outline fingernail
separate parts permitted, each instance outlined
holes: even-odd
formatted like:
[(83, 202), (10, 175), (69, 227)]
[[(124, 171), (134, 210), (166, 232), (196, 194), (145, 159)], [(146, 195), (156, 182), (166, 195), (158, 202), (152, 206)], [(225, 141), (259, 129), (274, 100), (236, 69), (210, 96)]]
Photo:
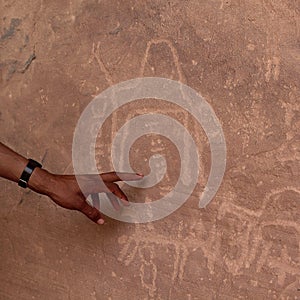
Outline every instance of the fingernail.
[(143, 177), (144, 175), (140, 173), (136, 173), (136, 175)]
[(97, 224), (101, 224), (100, 225), (104, 224), (104, 220), (103, 219), (99, 219), (97, 222)]

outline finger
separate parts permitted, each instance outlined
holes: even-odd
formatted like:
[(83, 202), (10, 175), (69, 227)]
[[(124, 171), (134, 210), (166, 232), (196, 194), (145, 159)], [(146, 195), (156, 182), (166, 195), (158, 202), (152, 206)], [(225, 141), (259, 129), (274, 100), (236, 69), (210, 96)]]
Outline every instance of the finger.
[(93, 194), (91, 194), (92, 203), (94, 207), (100, 211), (100, 201), (99, 194), (97, 193)]
[(107, 183), (106, 182), (107, 186), (111, 192), (112, 193), (120, 199), (124, 205), (128, 206), (129, 204), (128, 198), (127, 197), (124, 193), (116, 183)]
[(88, 217), (89, 219), (98, 224), (102, 224), (104, 223), (104, 219), (103, 219), (99, 210), (91, 206), (85, 201), (83, 201), (79, 209), (78, 210), (80, 211)]
[(120, 205), (118, 200), (116, 196), (115, 195), (111, 193), (108, 193), (106, 194), (110, 201), (114, 209), (118, 211), (120, 209)]
[(122, 181), (135, 181), (140, 180), (142, 179), (144, 175), (143, 174), (133, 173), (114, 172), (110, 172), (108, 173), (104, 173), (100, 175), (103, 181), (109, 182)]

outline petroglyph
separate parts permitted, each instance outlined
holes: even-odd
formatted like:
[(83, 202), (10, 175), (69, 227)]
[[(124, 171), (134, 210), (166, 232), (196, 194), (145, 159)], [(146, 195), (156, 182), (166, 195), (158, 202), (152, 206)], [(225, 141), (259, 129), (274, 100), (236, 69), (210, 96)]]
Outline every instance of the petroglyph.
[[(272, 30), (267, 30), (266, 47), (264, 60), (265, 70), (265, 77), (267, 83), (272, 79), (276, 81), (279, 79), (281, 58), (280, 53), (280, 41), (277, 33)], [(274, 8), (271, 1), (263, 0), (262, 4), (265, 14), (271, 18), (274, 18)], [(269, 27), (271, 23), (267, 22), (265, 25)]]
[[(146, 248), (140, 247), (139, 246), (138, 251), (139, 257), (142, 263), (141, 262), (140, 272), (140, 276), (141, 282), (143, 287), (147, 289), (151, 297), (155, 297), (154, 296), (156, 290), (157, 268), (156, 264), (153, 262), (155, 250), (153, 246), (153, 245), (150, 246)], [(150, 272), (150, 279), (146, 280), (147, 276), (148, 278)], [(147, 258), (147, 254), (150, 256), (148, 257)], [(147, 251), (148, 253), (145, 253)]]
[[(263, 221), (263, 219), (266, 209), (267, 204), (273, 199), (277, 197), (281, 194), (288, 191), (293, 191), (300, 195), (300, 190), (293, 187), (288, 187), (271, 191), (265, 198), (260, 209), (258, 211), (254, 211), (229, 203), (223, 202), (219, 210), (218, 219), (223, 219), (227, 214), (234, 215), (238, 221), (237, 224), (240, 224), (243, 235), (239, 237), (234, 236), (234, 245), (239, 248), (239, 257), (234, 257), (232, 260), (225, 257), (224, 261), (230, 273), (234, 275), (240, 274), (244, 268), (248, 268), (255, 263), (257, 272), (262, 270), (263, 265), (266, 265), (272, 268), (276, 268), (278, 273), (278, 282), (280, 285), (284, 285), (285, 274), (288, 273), (292, 275), (300, 274), (300, 243), (299, 239), (300, 235), (300, 224), (294, 221), (280, 219), (269, 221)], [(291, 262), (291, 258), (287, 259), (286, 244), (281, 251), (281, 254), (276, 258), (272, 258), (271, 250), (273, 243), (264, 239), (263, 232), (267, 226), (278, 226), (282, 227), (282, 231), (290, 227), (296, 232), (296, 237), (298, 240), (297, 250), (298, 248), (298, 257), (294, 258)], [(279, 257), (283, 259), (283, 261), (278, 262)]]
[[(200, 220), (188, 225), (180, 223), (178, 227), (178, 237), (174, 239), (154, 231), (147, 225), (148, 230), (143, 230), (141, 226), (137, 226), (135, 232), (128, 236), (124, 235), (119, 238), (119, 242), (122, 246), (119, 256), (119, 260), (124, 262), (127, 267), (136, 259), (140, 264), (140, 278), (142, 286), (148, 291), (150, 297), (156, 297), (158, 275), (161, 267), (157, 265), (155, 247), (159, 246), (168, 249), (172, 249), (172, 273), (170, 277), (171, 284), (177, 281), (182, 282), (184, 275), (184, 269), (190, 253), (199, 249), (207, 260), (207, 267), (210, 274), (214, 274), (216, 270), (216, 261), (222, 261), (228, 273), (234, 276), (242, 274), (244, 270), (254, 266), (257, 272), (261, 272), (265, 266), (274, 269), (278, 276), (278, 285), (284, 285), (287, 274), (294, 276), (299, 275), (299, 256), (291, 261), (288, 246), (284, 245), (278, 257), (272, 255), (274, 241), (265, 240), (263, 233), (265, 229), (271, 226), (280, 226), (284, 229), (290, 227), (294, 229), (299, 240), (300, 231), (298, 223), (281, 219), (267, 223), (263, 219), (267, 204), (279, 195), (287, 191), (293, 191), (299, 194), (299, 189), (292, 187), (287, 187), (280, 189), (273, 190), (264, 198), (260, 209), (256, 211), (239, 206), (227, 201), (223, 201), (218, 211), (217, 219), (219, 223), (230, 217), (232, 228), (226, 229), (229, 231), (219, 230), (213, 223), (205, 239), (194, 233), (206, 230)], [(181, 68), (177, 51), (170, 41), (165, 39), (153, 39), (147, 43), (144, 56), (141, 62), (140, 76), (144, 76), (146, 66), (148, 62), (150, 50), (153, 45), (164, 44), (171, 52), (178, 77), (181, 82), (186, 81)], [(266, 71), (265, 76), (268, 82), (271, 78), (278, 80), (280, 69), (280, 59), (276, 55), (275, 49), (266, 61)], [(100, 54), (100, 43), (93, 44), (90, 62), (94, 59), (103, 73), (109, 85), (113, 84), (112, 76), (106, 68)], [(188, 227), (189, 234), (183, 238), (181, 232)], [(183, 121), (185, 126), (188, 127), (189, 120), (187, 115)], [(223, 251), (228, 248), (228, 252)], [(231, 252), (231, 248), (236, 250)]]
[[(124, 235), (120, 237), (118, 241), (122, 246), (119, 257), (119, 260), (124, 262), (127, 267), (135, 260), (140, 259), (140, 264), (145, 266), (153, 264), (152, 278), (157, 278), (161, 267), (154, 264), (156, 252), (153, 250), (159, 246), (164, 248), (167, 251), (172, 245), (173, 253), (173, 272), (170, 278), (170, 286), (178, 279), (179, 284), (183, 279), (185, 266), (190, 253), (199, 249), (207, 260), (207, 267), (211, 274), (214, 274), (217, 265), (224, 264), (228, 273), (234, 276), (242, 274), (244, 270), (254, 266), (258, 274), (265, 266), (276, 271), (278, 284), (283, 286), (288, 275), (291, 276), (300, 276), (300, 243), (299, 239), (300, 233), (300, 224), (294, 221), (281, 219), (269, 221), (264, 221), (263, 218), (267, 204), (282, 193), (289, 191), (293, 191), (300, 195), (300, 190), (293, 187), (288, 187), (280, 189), (273, 190), (265, 197), (259, 210), (255, 211), (230, 203), (224, 201), (218, 210), (217, 220), (222, 221), (231, 215), (230, 221), (236, 230), (230, 241), (224, 240), (225, 234), (224, 229), (217, 229), (214, 224), (209, 231), (206, 239), (194, 233), (197, 232), (204, 232), (205, 228), (200, 220), (188, 225), (181, 222), (178, 227), (177, 239), (156, 232), (148, 227), (149, 230), (143, 230), (138, 226), (133, 234), (128, 236)], [(293, 258), (288, 253), (288, 245), (283, 245), (280, 254), (275, 257), (271, 249), (277, 244), (272, 241), (265, 240), (263, 233), (268, 226), (278, 226), (282, 227), (282, 232), (288, 228), (292, 228), (296, 234), (296, 238), (298, 241), (297, 250), (298, 256)], [(228, 253), (222, 254), (223, 249), (228, 249), (228, 246), (238, 248), (237, 254), (231, 258)], [(153, 294), (156, 289), (156, 284), (154, 279), (151, 285), (147, 286), (148, 292)], [(145, 257), (140, 256), (141, 251), (147, 251), (151, 254), (146, 263)], [(141, 281), (143, 282), (145, 274), (141, 272)], [(182, 235), (183, 230), (189, 234), (184, 237)]]
[[(228, 0), (206, 1), (75, 1), (3, 1), (2, 38), (1, 98), (5, 108), (1, 112), (3, 142), (24, 155), (38, 160), (49, 149), (44, 167), (52, 172), (73, 173), (70, 147), (76, 121), (90, 100), (110, 86), (134, 77), (159, 76), (180, 81), (193, 87), (197, 92), (207, 96), (223, 126), (228, 148), (228, 169), (221, 190), (208, 208), (200, 210), (196, 206), (207, 180), (210, 163), (209, 142), (201, 125), (182, 109), (161, 100), (143, 99), (115, 111), (104, 125), (97, 138), (95, 153), (99, 171), (109, 171), (114, 168), (110, 162), (110, 152), (113, 135), (129, 120), (139, 115), (161, 113), (179, 121), (191, 134), (199, 148), (200, 176), (192, 198), (172, 216), (147, 225), (136, 225), (117, 222), (105, 217), (107, 225), (97, 227), (79, 213), (56, 208), (49, 199), (42, 200), (34, 193), (21, 197), (22, 190), (3, 180), (3, 218), (1, 296), (6, 299), (28, 298), (71, 299), (188, 299), (300, 299), (299, 167), (299, 44), (299, 5), (297, 1), (234, 1)], [(127, 186), (123, 190), (132, 201), (153, 201), (172, 191), (178, 175), (172, 162), (179, 158), (173, 143), (165, 138), (157, 146), (159, 137), (148, 134), (135, 142), (129, 154), (132, 169), (148, 174), (150, 156), (160, 153), (166, 158), (168, 170), (159, 185), (152, 189), (132, 189)], [(21, 62), (26, 62), (35, 45), (37, 58), (29, 72), (21, 73)], [(126, 158), (121, 144), (118, 160), (122, 162)], [(191, 161), (186, 148), (181, 154), (184, 160)], [(25, 198), (21, 205), (12, 209), (18, 198)], [(131, 136), (131, 130), (126, 130), (124, 140)]]
[[(154, 250), (152, 245), (171, 246), (173, 250), (174, 254), (174, 259), (173, 272), (171, 277), (173, 281), (177, 278), (182, 281), (183, 276), (185, 263), (188, 255), (188, 248), (185, 242), (188, 238), (182, 239), (178, 239), (174, 240), (170, 239), (166, 239), (164, 235), (153, 233), (149, 230), (149, 232), (145, 232), (141, 230), (141, 226), (137, 226), (135, 233), (129, 236), (122, 235), (119, 239), (119, 243), (124, 245), (120, 253), (119, 260), (124, 262), (127, 267), (136, 257), (139, 248), (148, 249), (150, 253), (154, 254)], [(194, 250), (198, 249), (199, 245), (191, 243), (190, 247)], [(177, 229), (179, 237), (182, 230), (182, 222)]]
[(91, 55), (88, 61), (90, 64), (95, 59), (100, 69), (103, 73), (105, 77), (106, 80), (110, 86), (113, 85), (113, 80), (111, 75), (109, 71), (106, 67), (101, 56), (100, 49), (100, 42), (97, 42), (97, 44), (93, 43), (91, 53)]
[[(172, 61), (168, 63), (171, 65), (173, 64), (175, 67), (177, 75), (179, 81), (186, 84), (187, 82), (180, 63), (179, 55), (176, 49), (170, 40), (166, 39), (151, 39), (147, 44), (144, 56), (141, 61), (140, 76), (143, 77), (145, 72), (145, 68), (148, 62), (149, 58), (149, 52), (153, 46), (161, 44), (166, 46), (170, 51), (172, 55)], [(190, 117), (191, 117), (189, 113), (183, 111), (183, 116), (180, 120), (185, 128), (190, 128)], [(185, 146), (181, 154), (183, 160), (188, 162), (190, 160), (189, 149)], [(186, 102), (191, 105), (191, 101), (189, 97), (184, 93), (181, 87), (181, 93)], [(184, 182), (189, 182), (189, 174), (183, 172), (182, 177)], [(199, 182), (205, 182), (204, 173), (200, 171)], [(196, 140), (199, 142), (201, 138), (196, 134), (197, 130), (193, 130), (196, 135)]]
[(167, 45), (171, 52), (173, 57), (173, 61), (177, 71), (179, 77), (179, 81), (183, 83), (186, 83), (186, 80), (183, 74), (182, 69), (180, 65), (179, 58), (176, 48), (172, 45), (171, 41), (170, 41), (166, 39), (153, 39), (147, 43), (147, 45), (144, 57), (142, 60), (141, 64), (140, 75), (141, 77), (144, 76), (145, 68), (146, 65), (148, 60), (150, 48), (154, 45), (161, 44), (163, 44)]

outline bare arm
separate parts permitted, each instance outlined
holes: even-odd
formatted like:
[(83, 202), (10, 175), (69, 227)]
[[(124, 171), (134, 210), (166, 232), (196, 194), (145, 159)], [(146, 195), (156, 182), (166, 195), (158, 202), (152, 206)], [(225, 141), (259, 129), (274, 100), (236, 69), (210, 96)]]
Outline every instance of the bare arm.
[[(2, 177), (15, 182), (19, 182), (18, 181), (21, 175), (29, 160), (25, 158), (6, 146), (2, 143), (0, 143), (0, 177)], [(50, 173), (43, 169), (36, 168), (33, 173), (28, 183), (28, 187), (39, 193), (43, 194), (47, 194), (49, 185), (46, 181), (50, 179)]]
[[(57, 204), (65, 208), (81, 211), (83, 213), (91, 220), (99, 224), (103, 224), (104, 221), (99, 210), (89, 205), (88, 204), (77, 183), (76, 177), (73, 175), (57, 175), (40, 168), (35, 168), (28, 182), (28, 187), (34, 191), (41, 194), (46, 195), (52, 199)], [(94, 194), (109, 191), (110, 198), (114, 195), (120, 199), (124, 205), (128, 204), (128, 200), (126, 196), (115, 182), (121, 181), (116, 172), (110, 172), (97, 175), (82, 175), (87, 188), (91, 194)], [(17, 183), (28, 162), (28, 160), (0, 142), (0, 176)], [(122, 179), (127, 181), (132, 180), (139, 180), (143, 178), (143, 175), (128, 173), (122, 173)], [(104, 184), (99, 186), (96, 176), (101, 176), (103, 183)], [(112, 200), (115, 208), (119, 208), (116, 201)]]

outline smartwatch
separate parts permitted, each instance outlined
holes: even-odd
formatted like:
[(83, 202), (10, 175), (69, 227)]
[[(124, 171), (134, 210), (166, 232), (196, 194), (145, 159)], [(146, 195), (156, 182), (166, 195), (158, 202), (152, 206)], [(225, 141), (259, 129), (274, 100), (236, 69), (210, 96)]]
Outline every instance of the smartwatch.
[(28, 184), (28, 182), (35, 168), (37, 167), (41, 168), (42, 166), (41, 164), (36, 161), (32, 159), (29, 159), (28, 163), (21, 175), (21, 176), (18, 182), (18, 185), (22, 187), (22, 188), (26, 188)]

